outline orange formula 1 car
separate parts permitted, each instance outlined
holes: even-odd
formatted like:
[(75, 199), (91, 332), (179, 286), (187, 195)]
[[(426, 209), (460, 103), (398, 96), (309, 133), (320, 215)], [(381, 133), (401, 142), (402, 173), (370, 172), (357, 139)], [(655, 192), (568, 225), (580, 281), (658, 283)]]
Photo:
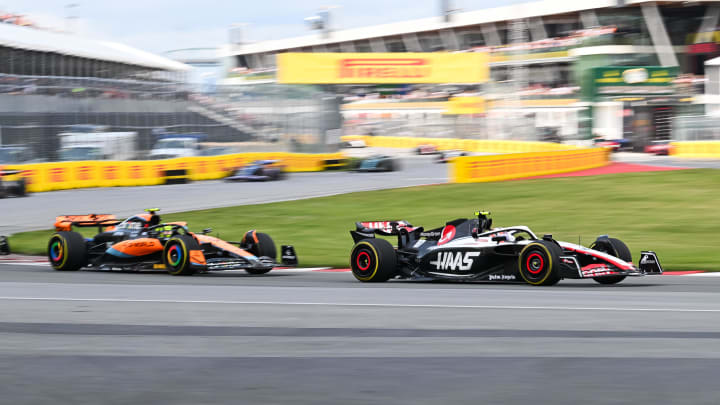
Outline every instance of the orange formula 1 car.
[[(48, 258), (53, 268), (62, 271), (73, 271), (84, 267), (106, 269), (140, 270), (145, 269), (166, 269), (171, 275), (191, 275), (197, 272), (220, 270), (243, 269), (251, 274), (264, 274), (278, 266), (276, 247), (269, 235), (252, 230), (247, 232), (241, 242), (230, 242), (207, 235), (212, 229), (206, 229), (198, 234), (189, 231), (185, 222), (161, 223), (156, 209), (148, 209), (146, 213), (133, 216), (121, 221), (113, 215), (68, 215), (57, 217), (55, 227), (57, 232), (50, 238), (48, 245)], [(282, 265), (297, 265), (297, 259), (293, 246), (282, 246)], [(85, 238), (80, 233), (73, 231), (73, 227), (98, 227), (98, 234), (91, 238)]]

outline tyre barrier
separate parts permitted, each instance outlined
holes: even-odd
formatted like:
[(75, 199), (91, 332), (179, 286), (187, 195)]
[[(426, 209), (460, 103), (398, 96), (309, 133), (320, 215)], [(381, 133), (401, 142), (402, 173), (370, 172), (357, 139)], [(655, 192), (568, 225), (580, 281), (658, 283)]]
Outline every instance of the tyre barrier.
[(163, 177), (164, 181), (163, 184), (167, 185), (176, 184), (188, 184), (191, 180), (189, 175), (188, 170), (182, 169), (175, 169), (173, 170), (168, 170), (164, 171)]
[(0, 236), (0, 255), (10, 255), (11, 252), (9, 242), (6, 236)]
[(346, 168), (350, 160), (342, 158), (344, 159), (330, 159), (324, 160), (323, 165), (323, 167), (325, 171), (337, 170), (342, 170)]
[[(21, 165), (3, 168), (3, 170), (22, 170), (20, 176), (24, 179), (28, 192), (38, 192), (79, 188), (160, 185), (166, 183), (166, 172), (181, 170), (185, 171), (184, 176), (188, 181), (212, 180), (227, 177), (234, 168), (243, 166), (256, 160), (279, 160), (288, 172), (312, 172), (326, 170), (326, 161), (345, 159), (341, 153), (309, 154), (279, 152), (275, 153), (259, 152), (226, 155), (190, 157), (161, 160), (135, 161), (82, 161), (41, 163)], [(180, 172), (176, 175), (181, 178)]]
[(519, 153), (483, 156), (469, 156), (455, 158), (451, 163), (449, 176), (452, 182), (463, 183), (499, 181), (571, 172), (590, 169), (609, 165), (611, 152), (609, 148), (589, 148), (550, 152)]
[(672, 148), (670, 154), (673, 156), (687, 158), (707, 158), (716, 159), (720, 158), (720, 141), (680, 141), (671, 143)]

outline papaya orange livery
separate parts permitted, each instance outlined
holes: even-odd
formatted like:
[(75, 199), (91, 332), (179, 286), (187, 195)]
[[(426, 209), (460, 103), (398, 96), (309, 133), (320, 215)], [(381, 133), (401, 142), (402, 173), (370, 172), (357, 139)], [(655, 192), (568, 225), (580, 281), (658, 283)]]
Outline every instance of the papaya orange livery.
[[(230, 242), (208, 235), (212, 230), (208, 228), (201, 233), (194, 233), (189, 230), (186, 222), (162, 222), (156, 208), (150, 208), (145, 213), (131, 216), (121, 221), (111, 214), (68, 215), (58, 216), (55, 223), (57, 232), (51, 236), (48, 246), (48, 259), (54, 269), (64, 271), (78, 270), (84, 267), (104, 269), (118, 269), (139, 270), (165, 269), (170, 275), (189, 275), (199, 272), (240, 269), (252, 274), (264, 274), (276, 267), (277, 250), (271, 236), (253, 230), (246, 232), (241, 242)], [(283, 246), (282, 264), (291, 266), (298, 264), (293, 246)], [(74, 231), (74, 227), (98, 227), (98, 232), (92, 239)]]

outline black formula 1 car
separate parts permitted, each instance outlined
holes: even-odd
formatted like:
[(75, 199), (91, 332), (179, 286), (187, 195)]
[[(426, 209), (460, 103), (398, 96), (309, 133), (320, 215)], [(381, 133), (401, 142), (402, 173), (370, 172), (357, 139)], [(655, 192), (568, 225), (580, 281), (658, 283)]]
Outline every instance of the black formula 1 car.
[(468, 156), (468, 152), (457, 150), (447, 150), (439, 153), (436, 159), (436, 163), (448, 163), (457, 157)]
[(268, 181), (285, 179), (287, 175), (285, 171), (285, 167), (277, 160), (258, 160), (239, 168), (233, 170), (231, 175), (225, 178), (226, 181)]
[(22, 197), (27, 195), (26, 180), (19, 175), (24, 171), (18, 170), (6, 170), (0, 169), (0, 198), (4, 198), (9, 196)]
[[(355, 230), (350, 232), (355, 243), (350, 256), (351, 271), (358, 280), (366, 282), (378, 282), (396, 278), (426, 280), (431, 279), (477, 281), (522, 281), (534, 285), (552, 285), (564, 278), (584, 279), (591, 278), (601, 284), (615, 284), (630, 276), (642, 276), (648, 274), (661, 274), (663, 270), (656, 254), (651, 251), (643, 251), (637, 268), (632, 263), (631, 252), (625, 244), (617, 239), (601, 235), (589, 248), (572, 243), (555, 241), (550, 234), (538, 238), (527, 226), (516, 226), (494, 229), (488, 212), (479, 212), (475, 219), (459, 219), (448, 222), (445, 226), (427, 231), (420, 227), (415, 227), (404, 221), (357, 222)], [(397, 236), (397, 249), (386, 240), (378, 238), (374, 235)]]
[[(110, 215), (68, 215), (57, 217), (55, 225), (56, 233), (51, 236), (48, 245), (48, 257), (52, 268), (62, 271), (73, 271), (81, 268), (116, 269), (126, 270), (165, 269), (171, 275), (191, 275), (195, 273), (218, 270), (242, 269), (251, 274), (265, 274), (278, 265), (275, 260), (277, 256), (275, 244), (269, 235), (253, 230), (246, 232), (241, 242), (231, 242), (207, 235), (212, 229), (206, 229), (201, 233), (190, 232), (184, 222), (162, 223), (156, 209), (149, 209), (149, 213), (136, 215), (121, 221)], [(297, 265), (297, 260), (293, 246), (282, 246), (282, 261), (284, 265)], [(73, 227), (98, 227), (98, 234), (91, 238), (84, 238), (80, 233), (73, 231)]]

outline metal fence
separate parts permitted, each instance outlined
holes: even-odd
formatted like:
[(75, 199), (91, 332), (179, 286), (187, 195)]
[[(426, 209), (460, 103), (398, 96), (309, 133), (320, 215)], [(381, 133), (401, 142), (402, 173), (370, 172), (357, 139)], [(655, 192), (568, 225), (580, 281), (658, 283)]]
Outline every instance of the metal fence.
[(333, 110), (333, 102), (327, 102), (325, 92), (310, 88), (303, 90), (286, 86), (267, 86), (256, 88), (250, 86), (218, 87), (211, 93), (201, 92), (185, 83), (151, 80), (123, 80), (86, 77), (38, 76), (0, 74), (0, 164), (52, 161), (84, 158), (91, 159), (142, 159), (161, 155), (152, 151), (162, 146), (157, 143), (163, 138), (184, 136), (195, 139), (194, 146), (176, 152), (186, 155), (207, 155), (254, 151), (286, 151), (325, 152), (333, 148), (324, 137), (328, 127), (328, 112)]
[(704, 115), (697, 115), (695, 116), (684, 116), (676, 117), (673, 121), (673, 139), (679, 141), (697, 141), (720, 140), (720, 117), (716, 117)]

